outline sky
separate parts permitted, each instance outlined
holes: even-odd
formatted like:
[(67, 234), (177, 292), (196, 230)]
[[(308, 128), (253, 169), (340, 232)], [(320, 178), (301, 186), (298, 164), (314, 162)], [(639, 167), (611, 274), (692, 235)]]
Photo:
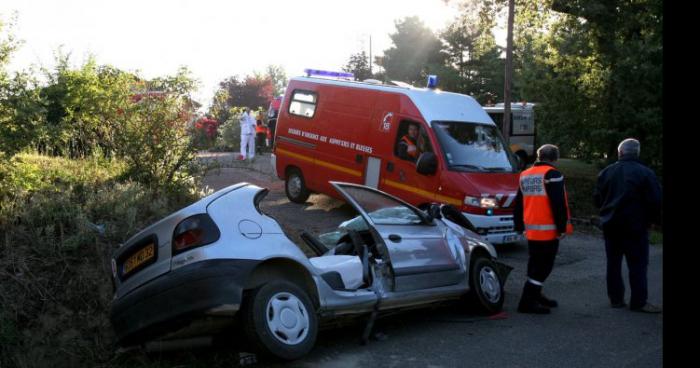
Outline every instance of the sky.
[(77, 66), (93, 54), (99, 64), (109, 64), (121, 69), (138, 73), (147, 78), (174, 74), (180, 66), (187, 66), (200, 82), (200, 88), (193, 96), (207, 108), (220, 80), (233, 76), (264, 72), (268, 65), (281, 65), (289, 77), (302, 75), (305, 68), (340, 70), (351, 54), (369, 50), (369, 38), (372, 37), (372, 55), (377, 55), (392, 45), (388, 34), (395, 32), (394, 21), (407, 16), (419, 16), (427, 26), (436, 32), (443, 28), (458, 14), (456, 9), (439, 0), (248, 0), (244, 1), (186, 0), (120, 0), (116, 1), (86, 0), (39, 1), (35, 0), (1, 0), (0, 17), (6, 22), (16, 13), (16, 20), (12, 33), (24, 43), (11, 59), (10, 70), (21, 70), (33, 65), (49, 67), (54, 66), (54, 54), (59, 48), (71, 54), (72, 63)]

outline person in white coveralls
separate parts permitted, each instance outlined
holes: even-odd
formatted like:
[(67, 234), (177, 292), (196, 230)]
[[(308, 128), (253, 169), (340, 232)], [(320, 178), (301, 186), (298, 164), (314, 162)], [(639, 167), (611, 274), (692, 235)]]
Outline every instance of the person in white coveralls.
[(241, 130), (241, 136), (240, 149), (241, 159), (253, 159), (255, 155), (255, 127), (256, 123), (254, 118), (250, 114), (250, 108), (246, 107), (243, 113), (240, 118)]

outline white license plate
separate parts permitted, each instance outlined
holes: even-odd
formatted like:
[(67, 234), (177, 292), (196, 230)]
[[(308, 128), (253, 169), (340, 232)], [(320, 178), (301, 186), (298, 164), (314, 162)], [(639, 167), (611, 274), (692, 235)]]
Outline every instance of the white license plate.
[(522, 239), (520, 235), (510, 235), (504, 237), (503, 240), (504, 243), (509, 243), (516, 242)]

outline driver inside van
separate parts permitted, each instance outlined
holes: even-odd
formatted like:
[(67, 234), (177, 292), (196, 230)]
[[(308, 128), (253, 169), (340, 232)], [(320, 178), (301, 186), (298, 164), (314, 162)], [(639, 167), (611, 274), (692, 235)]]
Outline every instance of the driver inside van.
[(422, 152), (419, 143), (419, 126), (414, 123), (409, 123), (408, 128), (408, 133), (402, 137), (398, 144), (397, 154), (402, 159), (414, 162), (416, 161)]

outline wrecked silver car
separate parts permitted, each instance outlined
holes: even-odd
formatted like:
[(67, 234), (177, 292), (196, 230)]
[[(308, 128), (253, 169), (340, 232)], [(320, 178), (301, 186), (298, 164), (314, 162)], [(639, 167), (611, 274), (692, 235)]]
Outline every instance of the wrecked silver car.
[(495, 249), (473, 232), (459, 225), (461, 213), (450, 206), (433, 205), (423, 211), (379, 190), (355, 184), (332, 182), (337, 191), (357, 210), (358, 215), (342, 223), (334, 230), (317, 236), (304, 232), (300, 236), (316, 254), (310, 258), (287, 237), (278, 223), (260, 210), (259, 205), (268, 191), (255, 185), (240, 183), (218, 191), (144, 229), (114, 252), (112, 264), (115, 293), (109, 314), (120, 345), (127, 346), (214, 333), (228, 323), (234, 323), (258, 352), (289, 360), (301, 357), (313, 349), (319, 325), (348, 316), (367, 316), (365, 342), (375, 318), (385, 312), (418, 307), (453, 299), (466, 299), (492, 314), (500, 311), (504, 301), (503, 284), (511, 267), (498, 263)]

